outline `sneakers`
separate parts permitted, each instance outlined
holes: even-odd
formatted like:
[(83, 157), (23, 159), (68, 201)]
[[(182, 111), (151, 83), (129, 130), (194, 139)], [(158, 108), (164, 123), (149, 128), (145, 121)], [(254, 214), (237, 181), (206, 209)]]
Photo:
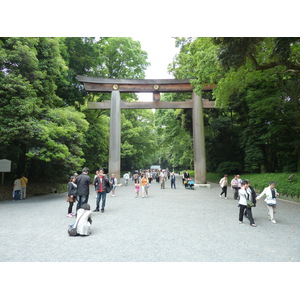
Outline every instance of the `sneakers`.
[(256, 224), (250, 224), (250, 226), (254, 227), (258, 227), (257, 226)]
[(227, 200), (227, 197), (225, 197), (225, 200)]
[(274, 220), (274, 219), (270, 221), (275, 224), (277, 222)]
[(74, 215), (71, 213), (67, 215), (67, 217), (72, 218)]
[(219, 195), (221, 199), (222, 197), (221, 193), (220, 195)]
[(243, 221), (239, 221), (239, 224), (243, 224)]

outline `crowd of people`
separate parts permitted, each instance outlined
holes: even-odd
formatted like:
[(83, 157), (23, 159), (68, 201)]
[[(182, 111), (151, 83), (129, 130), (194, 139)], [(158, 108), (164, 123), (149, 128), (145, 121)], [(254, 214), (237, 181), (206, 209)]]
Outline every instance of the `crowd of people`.
[(256, 207), (257, 200), (262, 199), (260, 198), (265, 197), (265, 201), (268, 211), (268, 218), (272, 223), (276, 223), (274, 216), (277, 202), (276, 199), (279, 194), (275, 187), (276, 183), (273, 181), (270, 182), (268, 187), (264, 188), (264, 190), (257, 197), (257, 195), (254, 189), (250, 184), (250, 182), (248, 179), (242, 180), (239, 175), (235, 175), (231, 181), (229, 186), (228, 177), (226, 173), (219, 182), (221, 189), (220, 198), (224, 193), (224, 198), (227, 199), (227, 187), (230, 186), (234, 193), (234, 199), (239, 201), (239, 223), (242, 224), (243, 222), (243, 217), (246, 216), (250, 222), (250, 226), (257, 227), (254, 220), (252, 213), (252, 207)]
[[(112, 174), (110, 178), (104, 173), (104, 169), (97, 170), (93, 182), (88, 174), (90, 169), (84, 167), (80, 176), (76, 173), (71, 177), (68, 183), (67, 202), (69, 203), (67, 216), (71, 218), (76, 216), (76, 220), (72, 226), (77, 228), (78, 235), (89, 235), (91, 231), (90, 232), (91, 221), (92, 223), (90, 206), (88, 205), (90, 185), (94, 184), (96, 195), (96, 208), (92, 211), (105, 213), (105, 207), (107, 194), (111, 192), (112, 197), (116, 197), (116, 189), (118, 182), (114, 174)], [(149, 189), (153, 179), (160, 184), (161, 189), (166, 189), (166, 181), (170, 180), (171, 188), (176, 190), (176, 177), (174, 172), (170, 172), (168, 169), (156, 170), (151, 170), (137, 170), (131, 173), (127, 172), (123, 175), (124, 182), (124, 186), (128, 186), (130, 178), (132, 178), (134, 189), (134, 194), (136, 198), (140, 196), (140, 190), (142, 198), (147, 198), (149, 194)], [(188, 170), (187, 169), (183, 176), (185, 181), (189, 178)], [(77, 200), (76, 213), (73, 213), (73, 205)], [(84, 212), (85, 217), (82, 216)]]
[[(96, 207), (93, 212), (105, 212), (106, 199), (107, 195), (110, 191), (112, 197), (116, 197), (116, 190), (118, 183), (117, 179), (113, 173), (110, 178), (104, 173), (104, 169), (97, 170), (93, 181), (89, 175), (89, 169), (85, 167), (80, 175), (76, 173), (70, 177), (67, 187), (68, 217), (76, 217), (76, 220), (72, 226), (77, 228), (77, 233), (81, 235), (89, 235), (92, 222), (92, 212), (88, 203), (90, 190), (90, 185), (94, 185), (96, 196)], [(233, 192), (233, 199), (238, 200), (239, 212), (239, 223), (242, 224), (244, 217), (247, 217), (252, 227), (256, 227), (252, 212), (252, 207), (256, 207), (256, 201), (265, 196), (265, 201), (268, 211), (268, 218), (273, 223), (277, 223), (274, 217), (276, 206), (276, 197), (279, 195), (275, 187), (275, 182), (270, 182), (268, 186), (258, 196), (248, 180), (242, 180), (239, 175), (235, 175), (233, 179), (229, 182), (227, 173), (219, 181), (221, 189), (220, 197), (227, 199), (228, 186)], [(149, 197), (149, 189), (154, 179), (159, 184), (161, 189), (165, 189), (167, 180), (169, 180), (171, 189), (176, 189), (176, 177), (174, 172), (170, 172), (168, 169), (156, 170), (146, 170), (137, 170), (130, 173), (126, 172), (123, 177), (124, 187), (128, 186), (130, 178), (132, 179), (134, 188), (134, 194), (136, 198), (141, 195), (143, 199)], [(19, 177), (14, 181), (13, 192), (13, 200), (20, 200), (26, 198), (26, 188), (29, 180), (23, 175)], [(194, 185), (187, 169), (182, 175), (182, 184), (187, 188)], [(73, 207), (75, 202), (77, 202), (75, 214), (73, 212)]]

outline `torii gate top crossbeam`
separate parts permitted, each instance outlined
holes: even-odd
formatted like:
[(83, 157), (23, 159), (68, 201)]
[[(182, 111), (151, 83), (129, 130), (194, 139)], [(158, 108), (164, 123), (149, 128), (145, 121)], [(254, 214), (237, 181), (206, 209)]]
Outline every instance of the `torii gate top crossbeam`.
[[(190, 83), (190, 80), (164, 79), (118, 79), (102, 78), (82, 76), (78, 75), (77, 78), (78, 81), (83, 83), (86, 91), (93, 92), (112, 92), (113, 90), (117, 90), (121, 92), (133, 93), (137, 93), (142, 92), (142, 93), (149, 92), (153, 93), (158, 92), (192, 92), (194, 88)], [(211, 90), (216, 86), (212, 85), (205, 85), (203, 90)]]

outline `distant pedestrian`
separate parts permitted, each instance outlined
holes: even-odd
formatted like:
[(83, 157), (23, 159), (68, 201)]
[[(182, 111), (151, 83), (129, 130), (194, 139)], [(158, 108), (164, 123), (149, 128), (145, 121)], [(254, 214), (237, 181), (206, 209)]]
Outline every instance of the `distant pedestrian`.
[(220, 186), (222, 189), (221, 194), (220, 192), (220, 196), (221, 198), (224, 193), (225, 199), (227, 199), (227, 192), (228, 180), (228, 176), (226, 173), (221, 180), (219, 182)]
[(20, 177), (17, 177), (14, 182), (13, 189), (13, 200), (20, 200), (21, 198), (21, 184)]
[(134, 182), (139, 179), (139, 175), (137, 169), (134, 174), (133, 173), (132, 178), (133, 182)]
[(231, 187), (234, 191), (234, 199), (237, 200), (239, 196), (239, 189), (241, 188), (241, 184), (238, 177), (237, 176), (239, 175), (235, 175), (233, 179), (231, 181)]
[(244, 180), (241, 185), (241, 188), (238, 190), (239, 194), (239, 209), (240, 207), (239, 214), (239, 223), (242, 224), (243, 222), (243, 218), (244, 212), (246, 209), (247, 215), (247, 217), (252, 227), (256, 227), (256, 225), (253, 219), (251, 208), (251, 207), (248, 206), (247, 201), (248, 200), (250, 200), (250, 196), (247, 190), (250, 184), (248, 180)]
[(82, 170), (82, 174), (81, 174), (77, 177), (76, 178), (74, 182), (77, 186), (77, 199), (78, 203), (77, 204), (76, 210), (77, 212), (79, 208), (80, 209), (83, 204), (88, 203), (89, 195), (89, 185), (93, 184), (92, 183), (90, 178), (88, 174), (89, 173), (89, 169), (86, 167), (85, 166)]
[(20, 197), (21, 201), (22, 199), (26, 199), (26, 190), (28, 182), (28, 180), (23, 173), (21, 179), (20, 177), (21, 185), (21, 193)]
[(159, 174), (159, 170), (157, 170), (157, 172), (155, 174), (155, 179), (158, 184), (160, 179)]
[(112, 174), (112, 177), (110, 179), (110, 183), (112, 187), (112, 197), (115, 197), (115, 193), (117, 185), (117, 177), (116, 179), (115, 174)]
[(191, 178), (190, 177), (188, 170), (186, 170), (183, 174), (182, 181), (184, 185), (185, 183), (183, 182), (188, 181), (187, 179)]
[(177, 189), (176, 188), (176, 177), (173, 171), (170, 176), (171, 182), (171, 188)]
[(137, 198), (139, 196), (140, 186), (138, 178), (137, 180), (136, 178), (134, 186), (135, 190), (135, 198)]
[(68, 210), (68, 214), (67, 217), (73, 217), (75, 214), (72, 213), (73, 204), (76, 202), (77, 192), (77, 185), (73, 182), (75, 182), (75, 176), (71, 176), (67, 186), (68, 190), (67, 195), (67, 201), (69, 204)]
[(148, 180), (150, 185), (151, 185), (153, 176), (152, 170), (151, 170), (149, 171), (148, 172), (146, 178), (147, 176)]
[(165, 170), (162, 170), (159, 176), (160, 178), (161, 189), (165, 189), (165, 185), (166, 177)]
[[(257, 199), (256, 201), (257, 195), (254, 189), (251, 185), (250, 181), (248, 180), (246, 181), (249, 181), (249, 185), (247, 189), (248, 195), (249, 193), (249, 198), (253, 204), (253, 207), (256, 207)], [(245, 216), (248, 217), (247, 214), (247, 210), (245, 210)]]
[(147, 197), (148, 197), (148, 184), (149, 182), (147, 176), (146, 178), (146, 174), (143, 174), (141, 180), (142, 194), (142, 198)]
[(277, 200), (276, 199), (279, 194), (275, 188), (276, 183), (273, 181), (271, 181), (268, 187), (264, 188), (263, 192), (256, 198), (257, 200), (263, 197), (264, 196), (266, 196), (265, 200), (268, 210), (268, 216), (269, 220), (273, 223), (276, 223), (276, 221), (274, 218), (275, 210), (277, 202)]
[(96, 210), (95, 208), (94, 212), (99, 212), (100, 206), (100, 202), (102, 198), (101, 212), (103, 213), (105, 210), (106, 198), (107, 192), (109, 192), (111, 188), (111, 186), (108, 177), (104, 174), (104, 170), (100, 168), (99, 172), (98, 177), (96, 177), (94, 181), (95, 189), (97, 194), (96, 203)]
[(124, 181), (124, 185), (127, 186), (128, 186), (129, 179), (130, 177), (128, 172), (127, 172), (123, 175)]

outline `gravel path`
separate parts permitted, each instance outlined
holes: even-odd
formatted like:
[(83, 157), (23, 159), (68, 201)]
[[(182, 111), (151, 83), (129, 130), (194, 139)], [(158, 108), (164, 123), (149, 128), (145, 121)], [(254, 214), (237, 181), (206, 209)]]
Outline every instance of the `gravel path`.
[[(202, 188), (186, 191), (178, 177), (176, 190), (170, 188), (169, 180), (164, 191), (160, 189), (160, 185), (154, 182), (149, 190), (149, 198), (134, 198), (134, 189), (131, 181), (129, 186), (117, 188), (116, 197), (107, 194), (106, 213), (93, 213), (92, 235), (85, 237), (68, 237), (67, 228), (75, 220), (66, 217), (68, 204), (65, 202), (66, 194), (49, 195), (18, 201), (4, 201), (0, 203), (0, 218), (1, 222), (0, 235), (1, 242), (0, 255), (1, 262), (249, 262), (300, 262), (300, 205), (279, 200), (276, 216), (277, 225), (267, 220), (267, 209), (262, 199), (252, 211), (258, 228), (250, 227), (247, 218), (241, 226), (238, 221), (238, 210), (237, 203), (229, 189), (229, 200), (219, 198), (220, 187), (212, 183), (212, 189)], [(93, 210), (95, 207), (95, 193), (92, 187), (89, 202)]]

